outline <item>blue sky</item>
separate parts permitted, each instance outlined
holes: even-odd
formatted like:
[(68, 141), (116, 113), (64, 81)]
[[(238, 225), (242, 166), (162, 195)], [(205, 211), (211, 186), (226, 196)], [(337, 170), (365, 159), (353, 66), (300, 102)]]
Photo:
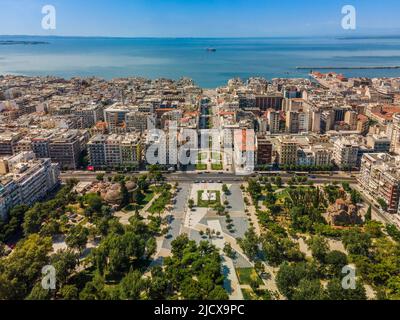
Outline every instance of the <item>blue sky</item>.
[[(348, 4), (354, 5), (357, 10), (357, 34), (389, 34), (400, 33), (400, 1), (396, 0), (229, 0), (47, 0), (0, 0), (0, 34), (49, 35), (106, 36), (149, 37), (231, 37), (292, 36), (347, 34), (355, 32), (341, 29), (341, 7)], [(57, 12), (57, 30), (47, 31), (41, 29), (41, 7), (48, 4), (55, 5)]]

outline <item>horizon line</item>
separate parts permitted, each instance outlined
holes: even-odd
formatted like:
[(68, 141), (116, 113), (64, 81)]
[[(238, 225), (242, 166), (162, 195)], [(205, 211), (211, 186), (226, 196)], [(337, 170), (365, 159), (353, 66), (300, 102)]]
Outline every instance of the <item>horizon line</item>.
[(377, 37), (400, 37), (400, 31), (399, 33), (387, 34), (367, 34), (369, 33), (361, 34), (342, 34), (308, 35), (286, 35), (244, 36), (118, 36), (96, 35), (56, 35), (20, 34), (0, 34), (0, 37), (44, 37), (51, 38), (49, 37), (60, 38), (98, 38), (121, 39), (257, 39), (280, 38), (315, 38), (320, 37), (349, 38)]

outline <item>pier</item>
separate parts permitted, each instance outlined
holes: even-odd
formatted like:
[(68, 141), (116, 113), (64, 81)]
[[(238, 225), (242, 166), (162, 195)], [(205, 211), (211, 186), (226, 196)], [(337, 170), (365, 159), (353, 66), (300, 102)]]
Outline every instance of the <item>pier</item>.
[(330, 66), (326, 66), (324, 67), (296, 67), (297, 70), (346, 70), (376, 70), (380, 69), (384, 70), (395, 69), (400, 69), (400, 66), (352, 66), (348, 67)]

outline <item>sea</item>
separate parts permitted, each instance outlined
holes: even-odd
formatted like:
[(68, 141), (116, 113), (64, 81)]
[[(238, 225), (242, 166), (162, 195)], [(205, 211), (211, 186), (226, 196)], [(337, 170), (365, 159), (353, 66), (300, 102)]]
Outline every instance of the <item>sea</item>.
[[(128, 38), (70, 37), (0, 36), (0, 74), (14, 74), (31, 76), (88, 77), (94, 76), (108, 79), (124, 77), (168, 78), (177, 79), (184, 77), (192, 78), (197, 84), (205, 88), (213, 88), (224, 85), (230, 78), (239, 77), (244, 79), (257, 76), (269, 79), (280, 77), (285, 78), (309, 77), (309, 70), (299, 70), (295, 67), (313, 67), (400, 66), (400, 36), (325, 37), (217, 38)], [(334, 70), (349, 77), (357, 76), (374, 77), (400, 77), (400, 68), (389, 70)]]

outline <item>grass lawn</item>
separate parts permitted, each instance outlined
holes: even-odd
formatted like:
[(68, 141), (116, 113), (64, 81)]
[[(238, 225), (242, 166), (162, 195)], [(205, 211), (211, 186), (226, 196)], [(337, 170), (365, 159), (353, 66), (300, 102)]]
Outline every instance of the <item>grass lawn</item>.
[(139, 197), (140, 201), (138, 201), (138, 204), (140, 209), (142, 208), (154, 198), (155, 194), (154, 190), (149, 190), (145, 193), (141, 193), (141, 196)]
[(211, 166), (212, 170), (219, 171), (223, 170), (223, 165), (221, 163), (217, 163), (215, 164), (211, 164)]
[(216, 170), (218, 171), (223, 170), (222, 159), (222, 154), (215, 152), (213, 152), (212, 155), (212, 161), (213, 161), (211, 166), (212, 168), (212, 170)]
[(207, 159), (207, 153), (198, 153), (198, 157), (196, 166), (196, 170), (200, 170), (201, 171), (207, 170), (207, 164), (203, 161)]
[(284, 191), (277, 193), (276, 194), (277, 199), (279, 200), (283, 200), (288, 197), (287, 189), (286, 191), (285, 189)]
[(154, 192), (149, 192), (147, 193), (146, 193), (144, 198), (143, 201), (144, 203), (148, 203), (154, 198), (155, 194)]
[(171, 192), (170, 191), (166, 191), (158, 197), (152, 204), (148, 210), (148, 212), (153, 214), (158, 213), (162, 213), (165, 209), (166, 206), (170, 203), (172, 196)]
[(198, 170), (202, 171), (207, 170), (207, 164), (198, 163), (197, 165), (196, 163), (196, 170)]
[(256, 272), (254, 268), (237, 268), (236, 271), (239, 281), (241, 285), (250, 285), (251, 281), (251, 277), (253, 277), (257, 279), (257, 283), (260, 285), (264, 284), (263, 283), (261, 279)]
[(221, 204), (221, 195), (220, 191), (218, 191), (208, 190), (211, 192), (215, 192), (216, 194), (216, 201), (206, 201), (202, 200), (202, 196), (205, 191), (203, 190), (199, 190), (198, 193), (198, 198), (197, 205), (198, 207), (207, 208), (211, 207), (218, 204)]

